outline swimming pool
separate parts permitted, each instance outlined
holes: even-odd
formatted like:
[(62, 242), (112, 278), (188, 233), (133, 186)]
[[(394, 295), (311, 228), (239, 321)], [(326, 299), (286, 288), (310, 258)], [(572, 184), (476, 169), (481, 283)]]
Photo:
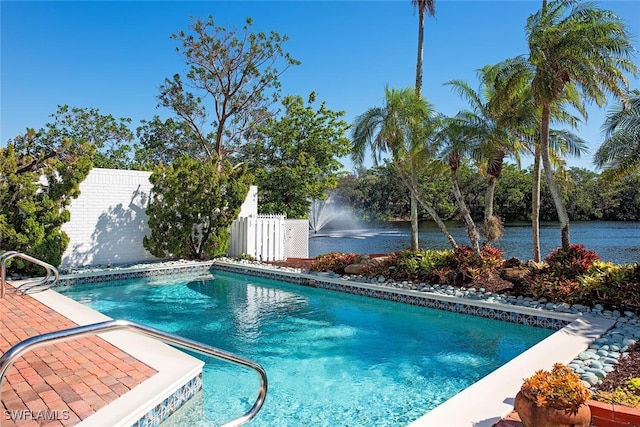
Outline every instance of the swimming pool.
[[(112, 317), (134, 320), (251, 358), (264, 366), (269, 376), (270, 386), (265, 405), (251, 426), (351, 425), (401, 426), (409, 423), (551, 334), (553, 331), (358, 296), (305, 287), (283, 282), (213, 270), (211, 278), (182, 275), (143, 280), (137, 279), (98, 284), (75, 286), (60, 292)], [(244, 412), (253, 401), (257, 384), (256, 374), (213, 360), (205, 360), (204, 393), (205, 410), (200, 413), (202, 425), (219, 424)]]

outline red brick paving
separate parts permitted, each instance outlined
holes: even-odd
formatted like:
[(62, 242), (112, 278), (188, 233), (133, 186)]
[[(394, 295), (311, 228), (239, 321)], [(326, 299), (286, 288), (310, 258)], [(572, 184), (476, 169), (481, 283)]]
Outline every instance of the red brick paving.
[[(6, 373), (1, 390), (2, 403), (0, 421), (2, 427), (29, 427), (36, 426), (59, 427), (77, 424), (156, 373), (153, 369), (100, 338), (92, 336), (47, 346), (29, 352), (20, 357)], [(67, 318), (27, 295), (18, 295), (8, 286), (5, 299), (0, 299), (0, 353), (5, 353), (10, 347), (27, 338), (45, 333), (78, 326)]]

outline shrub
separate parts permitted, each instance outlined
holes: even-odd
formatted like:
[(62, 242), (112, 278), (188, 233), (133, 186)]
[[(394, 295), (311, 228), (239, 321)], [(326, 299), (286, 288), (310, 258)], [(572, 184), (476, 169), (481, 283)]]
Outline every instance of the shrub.
[(245, 253), (241, 253), (243, 254), (238, 255), (235, 259), (239, 261), (244, 260), (251, 261), (255, 261), (255, 258), (249, 254)]
[(344, 268), (349, 265), (358, 262), (360, 256), (354, 253), (331, 252), (327, 254), (321, 255), (315, 258), (312, 263), (310, 269), (312, 271), (332, 271), (340, 274), (344, 274)]
[(531, 377), (525, 379), (521, 387), (521, 391), (526, 397), (536, 402), (537, 407), (548, 406), (557, 409), (577, 412), (578, 408), (590, 398), (591, 394), (587, 388), (582, 382), (579, 376), (566, 366), (560, 363), (556, 363), (551, 371), (539, 370)]
[(584, 286), (586, 294), (591, 298), (599, 301), (604, 304), (621, 307), (625, 306), (636, 310), (640, 309), (640, 264), (627, 264), (617, 265), (609, 262), (595, 261), (586, 274), (579, 278), (580, 282)]
[(582, 284), (580, 280), (600, 258), (595, 252), (587, 250), (580, 244), (573, 244), (566, 253), (560, 248), (551, 252), (545, 259), (547, 265), (535, 274), (531, 282), (531, 291), (536, 298), (545, 297), (553, 301), (562, 301), (570, 304), (579, 303), (590, 303), (590, 290)]
[(609, 403), (634, 408), (640, 408), (640, 378), (633, 378), (628, 380), (624, 386), (617, 387), (614, 391), (597, 391), (597, 400), (604, 403)]
[[(455, 250), (450, 258), (449, 268), (455, 272), (453, 279), (449, 284), (464, 284), (481, 280), (483, 278), (489, 276), (496, 267), (502, 264), (503, 260), (502, 256), (503, 252), (498, 249), (488, 245), (483, 247), (480, 255), (476, 254), (470, 246), (462, 245)], [(453, 277), (449, 272), (448, 276)]]
[(436, 270), (440, 268), (445, 267), (451, 262), (452, 250), (421, 250), (415, 251), (405, 250), (394, 255), (395, 269), (390, 269), (390, 275), (396, 279), (405, 279), (426, 280), (433, 281), (436, 276)]
[(554, 273), (557, 276), (569, 279), (574, 279), (587, 272), (594, 262), (594, 261), (599, 260), (599, 256), (595, 252), (585, 249), (583, 244), (572, 244), (567, 252), (559, 248), (551, 252), (545, 259), (549, 267)]

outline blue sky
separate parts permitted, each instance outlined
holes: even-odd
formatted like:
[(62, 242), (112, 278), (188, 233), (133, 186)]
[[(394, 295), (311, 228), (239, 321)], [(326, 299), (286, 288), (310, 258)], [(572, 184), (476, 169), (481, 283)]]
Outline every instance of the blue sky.
[[(29, 127), (42, 128), (59, 105), (99, 109), (102, 114), (132, 118), (134, 131), (142, 119), (171, 116), (169, 110), (157, 108), (158, 89), (165, 79), (186, 70), (171, 34), (188, 29), (189, 17), (204, 18), (212, 14), (218, 26), (241, 28), (249, 15), (253, 19), (255, 31), (275, 31), (290, 38), (283, 48), (303, 63), (285, 72), (281, 78), (284, 94), (307, 96), (312, 91), (333, 110), (343, 110), (349, 123), (369, 108), (383, 104), (384, 87), (404, 88), (414, 85), (417, 42), (417, 15), (409, 0), (375, 1), (81, 1), (2, 1), (0, 5), (1, 32), (0, 69), (0, 146), (5, 146), (8, 139), (24, 132)], [(423, 95), (442, 113), (452, 116), (467, 105), (443, 83), (453, 79), (462, 79), (477, 87), (477, 69), (510, 57), (527, 54), (524, 28), (527, 17), (539, 8), (541, 1), (486, 1), (436, 0), (436, 17), (426, 19)], [(589, 143), (591, 152), (578, 160), (569, 160), (568, 165), (593, 169), (591, 157), (602, 141), (600, 129), (606, 110), (592, 106), (588, 121), (577, 133)], [(637, 49), (640, 45), (640, 0), (600, 1), (600, 7), (613, 10), (627, 22)], [(640, 88), (640, 79), (631, 80), (631, 87)], [(351, 164), (345, 160), (345, 169), (350, 170)]]

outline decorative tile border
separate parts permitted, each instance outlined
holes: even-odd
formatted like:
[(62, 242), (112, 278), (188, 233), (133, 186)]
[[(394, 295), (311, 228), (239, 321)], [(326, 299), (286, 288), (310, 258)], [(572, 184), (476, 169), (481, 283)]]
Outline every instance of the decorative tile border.
[(571, 321), (539, 315), (529, 314), (492, 307), (479, 306), (458, 302), (446, 301), (428, 296), (414, 295), (407, 295), (390, 289), (384, 290), (344, 283), (323, 279), (319, 277), (315, 278), (293, 273), (289, 274), (277, 271), (245, 267), (241, 265), (236, 266), (231, 264), (215, 263), (211, 268), (225, 271), (250, 275), (293, 283), (301, 285), (374, 298), (448, 311), (464, 314), (468, 314), (503, 321), (553, 330), (559, 330), (568, 325)]
[(157, 405), (131, 426), (134, 427), (144, 427), (157, 426), (166, 420), (199, 392), (202, 390), (202, 372), (199, 375), (193, 378)]
[(110, 271), (76, 274), (61, 276), (55, 287), (73, 286), (81, 284), (89, 284), (131, 279), (137, 278), (156, 277), (177, 274), (196, 273), (209, 272), (212, 266), (213, 262), (205, 262), (201, 263), (193, 263), (182, 265), (168, 266), (160, 267), (150, 266), (142, 268), (138, 268), (127, 271), (118, 271), (114, 272)]

